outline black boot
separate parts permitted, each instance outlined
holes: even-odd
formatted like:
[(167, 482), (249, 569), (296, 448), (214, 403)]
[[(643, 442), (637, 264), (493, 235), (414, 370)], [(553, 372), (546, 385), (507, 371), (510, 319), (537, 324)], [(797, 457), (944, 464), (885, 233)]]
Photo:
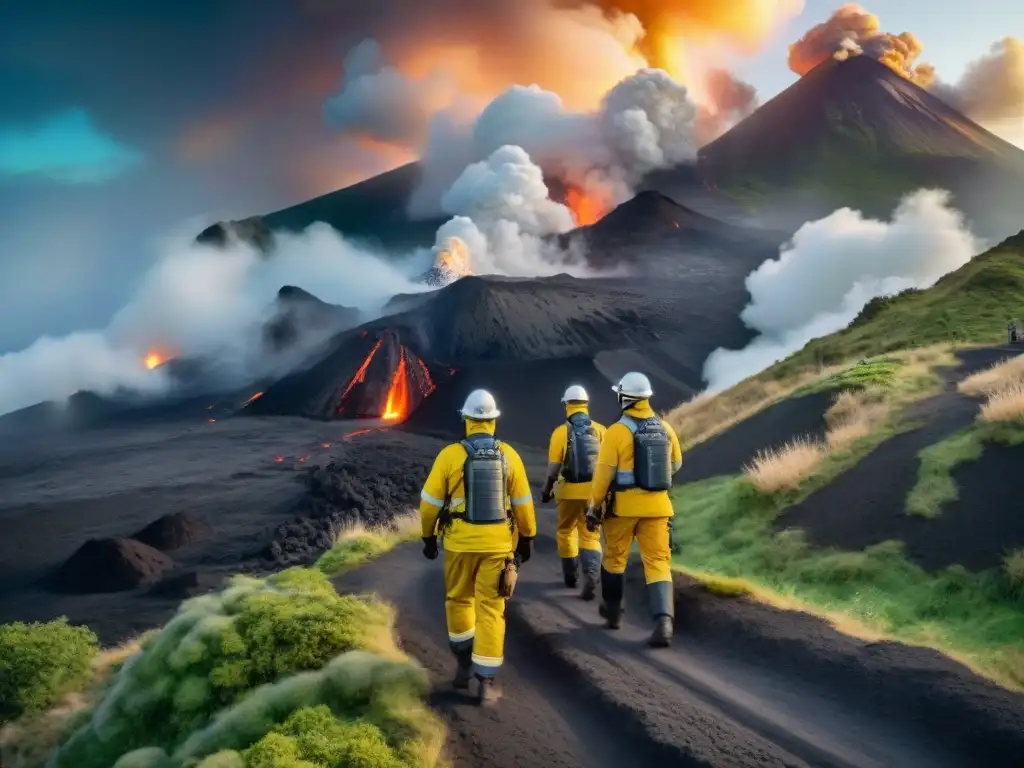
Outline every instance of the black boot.
[(501, 699), (503, 694), (500, 683), (493, 677), (488, 677), (477, 675), (478, 687), (478, 694), (477, 698), (480, 706), (487, 707), (493, 706)]
[(655, 628), (648, 642), (649, 647), (662, 648), (670, 646), (674, 633), (674, 600), (673, 585), (671, 581), (663, 581), (648, 584), (648, 593), (651, 611), (654, 620)]
[(601, 552), (596, 550), (581, 550), (580, 557), (583, 575), (583, 586), (580, 594), (580, 598), (586, 601), (593, 600), (596, 594), (598, 583), (600, 579), (601, 565)]
[(578, 581), (579, 558), (577, 557), (561, 558), (564, 581), (566, 588), (576, 588)]
[(470, 648), (456, 653), (457, 667), (453, 682), (453, 688), (460, 690), (465, 690), (469, 688), (472, 668), (472, 652)]
[(618, 629), (621, 623), (622, 605), (624, 586), (624, 574), (613, 574), (602, 568), (601, 573), (602, 601), (599, 607), (599, 613), (606, 621), (606, 628), (611, 629)]

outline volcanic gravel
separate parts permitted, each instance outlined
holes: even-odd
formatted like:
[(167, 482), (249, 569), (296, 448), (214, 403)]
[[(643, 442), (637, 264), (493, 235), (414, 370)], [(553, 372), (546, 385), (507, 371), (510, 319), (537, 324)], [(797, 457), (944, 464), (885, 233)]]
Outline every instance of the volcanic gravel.
[[(808, 436), (815, 439), (823, 437), (827, 429), (824, 416), (834, 397), (834, 393), (824, 392), (784, 400), (767, 408), (721, 433), (685, 452), (683, 466), (675, 479), (676, 484), (687, 483), (720, 475), (737, 474), (760, 450), (780, 446), (802, 436)], [(686, 435), (679, 435), (684, 442)]]

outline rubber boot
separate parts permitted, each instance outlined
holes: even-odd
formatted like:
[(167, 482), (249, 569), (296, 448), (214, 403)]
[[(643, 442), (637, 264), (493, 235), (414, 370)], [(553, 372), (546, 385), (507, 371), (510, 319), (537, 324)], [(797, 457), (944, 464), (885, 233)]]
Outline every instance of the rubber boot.
[(561, 558), (564, 581), (566, 588), (576, 588), (578, 581), (579, 561), (578, 557)]
[(470, 648), (456, 653), (457, 667), (453, 682), (453, 688), (460, 690), (465, 690), (469, 688), (470, 684), (472, 668), (472, 652)]
[(601, 561), (602, 553), (598, 550), (581, 550), (580, 558), (582, 567), (583, 577), (583, 586), (580, 594), (580, 598), (586, 601), (592, 601), (595, 597), (601, 571)]
[(599, 613), (606, 621), (606, 629), (618, 629), (621, 623), (622, 605), (624, 586), (624, 574), (613, 574), (602, 568), (601, 573), (602, 601), (599, 607)]
[(648, 584), (648, 595), (655, 626), (654, 630), (648, 641), (649, 646), (657, 648), (663, 648), (671, 645), (674, 633), (674, 602), (673, 585), (671, 581), (661, 581)]
[(478, 702), (481, 707), (493, 707), (502, 697), (502, 691), (500, 683), (493, 677), (488, 677), (477, 675), (478, 687)]

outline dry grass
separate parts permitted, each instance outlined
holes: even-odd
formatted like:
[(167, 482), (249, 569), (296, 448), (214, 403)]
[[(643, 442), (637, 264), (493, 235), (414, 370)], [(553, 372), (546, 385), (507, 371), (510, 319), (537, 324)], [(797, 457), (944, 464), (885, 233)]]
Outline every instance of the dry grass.
[(1018, 385), (1024, 382), (1024, 355), (1004, 360), (961, 381), (958, 386), (959, 392), (972, 396), (983, 396), (1006, 389), (1011, 386)]
[(769, 494), (785, 490), (796, 490), (804, 479), (814, 474), (826, 457), (828, 452), (827, 445), (807, 438), (799, 438), (779, 448), (770, 448), (759, 452), (744, 469), (744, 473), (760, 493)]
[(64, 736), (76, 727), (98, 700), (107, 682), (125, 660), (139, 651), (143, 642), (159, 630), (153, 630), (113, 648), (99, 652), (93, 662), (93, 678), (86, 691), (69, 694), (53, 707), (45, 711), (25, 716), (0, 730), (0, 765), (4, 768), (40, 768)]
[(845, 391), (838, 394), (824, 416), (829, 428), (826, 437), (826, 442), (830, 451), (837, 452), (844, 450), (857, 441), (871, 434), (886, 422), (890, 414), (890, 407), (886, 401), (886, 391), (871, 388), (862, 390)]
[(793, 394), (797, 390), (835, 372), (841, 368), (815, 368), (804, 370), (794, 376), (781, 380), (774, 380), (758, 376), (744, 381), (723, 392), (715, 394), (702, 393), (666, 413), (665, 417), (682, 441), (684, 450), (703, 442)]
[(1024, 380), (1008, 385), (1001, 389), (989, 393), (986, 403), (982, 406), (979, 417), (982, 421), (990, 423), (1005, 422), (1024, 422)]

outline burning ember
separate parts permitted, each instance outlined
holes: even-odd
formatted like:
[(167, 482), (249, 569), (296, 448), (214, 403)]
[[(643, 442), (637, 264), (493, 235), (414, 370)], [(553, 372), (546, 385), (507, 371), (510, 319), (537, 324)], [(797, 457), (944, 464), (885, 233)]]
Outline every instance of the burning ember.
[(573, 187), (567, 188), (565, 204), (573, 215), (576, 225), (580, 227), (594, 224), (602, 218), (608, 209), (603, 202), (587, 195), (582, 191)]

